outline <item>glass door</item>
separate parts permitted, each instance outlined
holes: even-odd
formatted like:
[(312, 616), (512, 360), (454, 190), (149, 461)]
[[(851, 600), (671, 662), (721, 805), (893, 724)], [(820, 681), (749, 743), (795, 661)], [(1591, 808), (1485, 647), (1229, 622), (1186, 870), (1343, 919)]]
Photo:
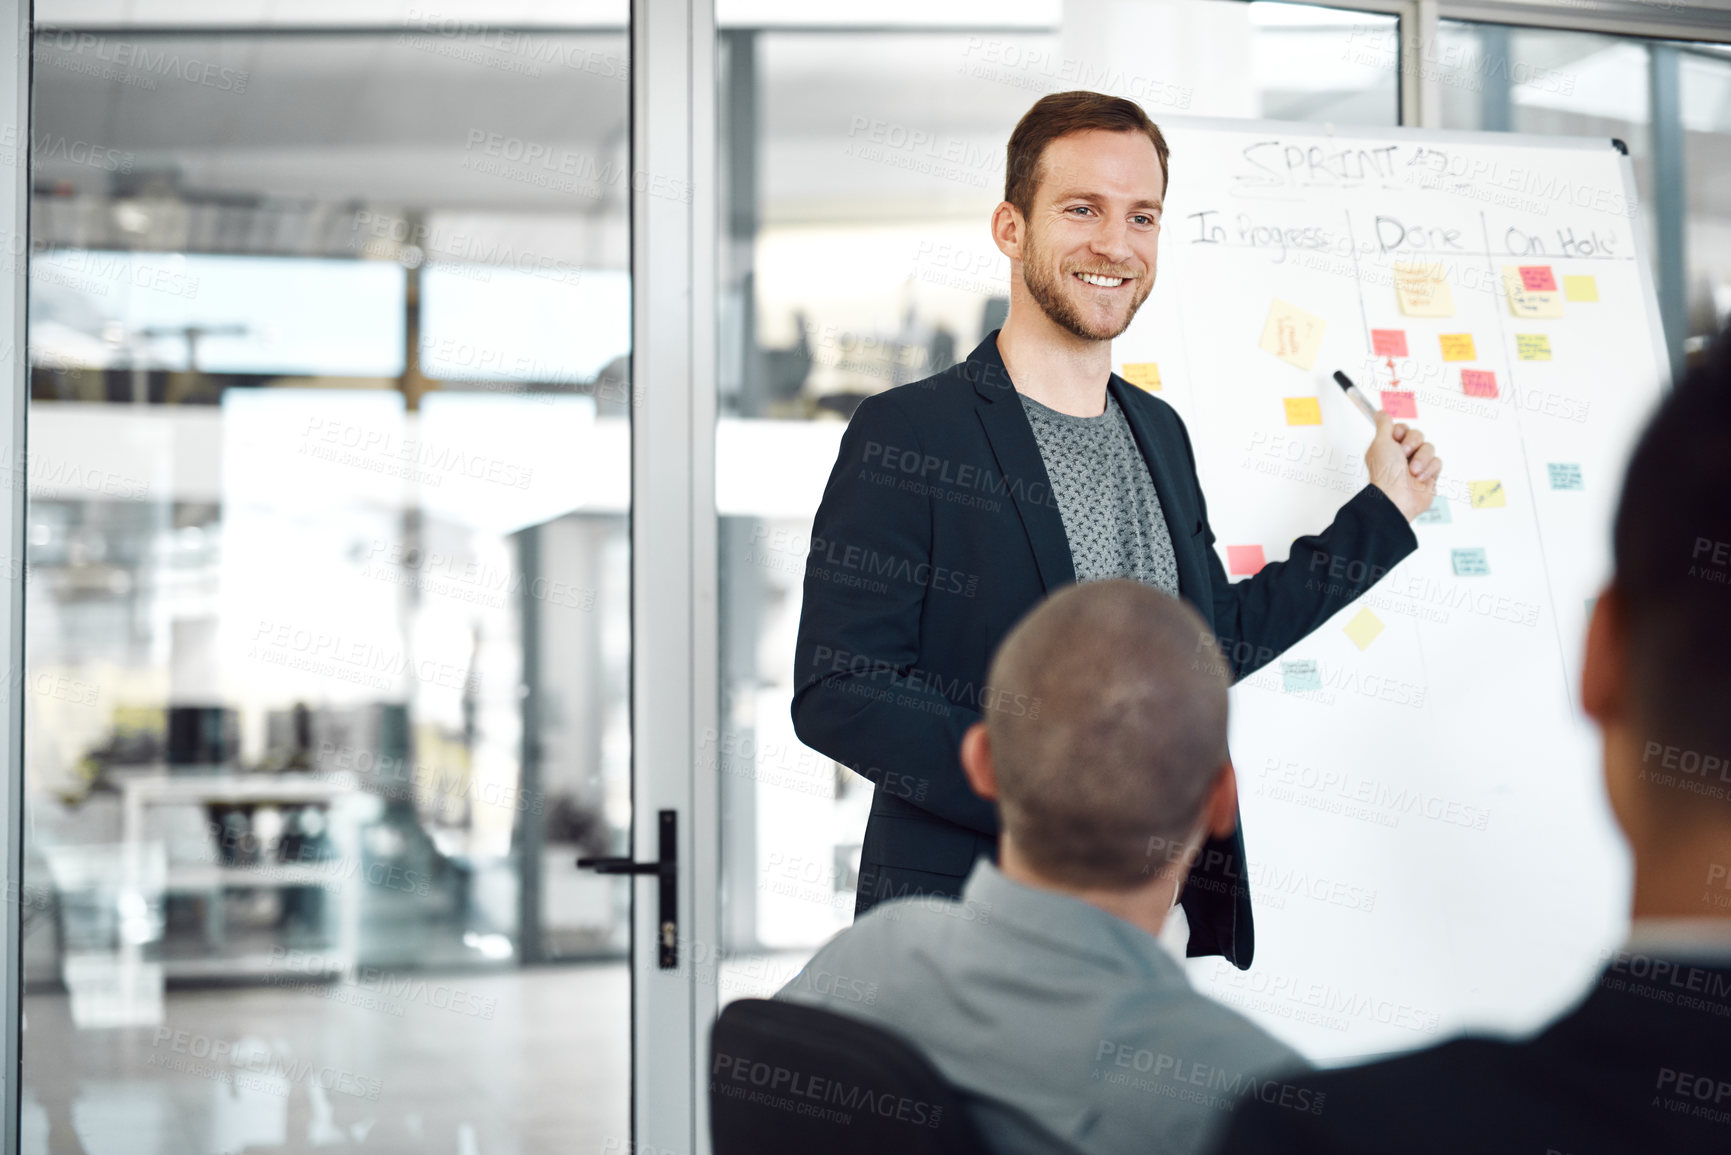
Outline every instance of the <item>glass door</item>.
[[(29, 61), (29, 177), (29, 234), (8, 251), (29, 258), (27, 500), (11, 530), (27, 551), (21, 673), (10, 685), (22, 728), (23, 878), (13, 880), (22, 1016), (19, 1151), (128, 1155), (344, 1149), (473, 1153), (632, 1150), (632, 888), (650, 884), (577, 869), (577, 859), (654, 851), (655, 798), (644, 822), (644, 665), (640, 627), (664, 596), (638, 548), (662, 535), (659, 506), (635, 508), (633, 465), (646, 451), (631, 363), (641, 247), (629, 12), (573, 29), (482, 25), (392, 9), (389, 25), (153, 27), (148, 3), (123, 28), (40, 23), (17, 57)], [(636, 1048), (639, 1073), (671, 1062), (648, 1043)]]

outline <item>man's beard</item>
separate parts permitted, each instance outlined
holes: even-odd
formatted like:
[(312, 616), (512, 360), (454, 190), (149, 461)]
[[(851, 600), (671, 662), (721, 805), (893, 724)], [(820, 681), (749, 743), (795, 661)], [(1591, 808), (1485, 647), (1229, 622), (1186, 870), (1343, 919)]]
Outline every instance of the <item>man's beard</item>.
[(1124, 332), (1151, 290), (1151, 278), (1138, 278), (1122, 324), (1109, 331), (1091, 320), (1064, 289), (1071, 275), (1060, 269), (1049, 270), (1031, 230), (1024, 248), (1022, 275), (1030, 295), (1052, 321), (1060, 327), (1085, 340), (1111, 340)]

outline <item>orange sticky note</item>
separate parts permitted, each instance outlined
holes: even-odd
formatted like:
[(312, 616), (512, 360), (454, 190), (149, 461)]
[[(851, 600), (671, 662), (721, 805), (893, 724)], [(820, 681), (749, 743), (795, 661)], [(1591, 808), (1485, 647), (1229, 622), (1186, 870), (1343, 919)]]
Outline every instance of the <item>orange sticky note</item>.
[(1321, 425), (1322, 421), (1318, 399), (1314, 397), (1290, 397), (1283, 399), (1285, 410), (1286, 422), (1289, 426), (1308, 425)]
[(1443, 361), (1465, 361), (1476, 360), (1476, 353), (1472, 334), (1443, 334), (1439, 336)]
[(1161, 389), (1161, 381), (1157, 364), (1153, 362), (1126, 363), (1121, 366), (1121, 376), (1131, 384), (1148, 391), (1157, 391)]

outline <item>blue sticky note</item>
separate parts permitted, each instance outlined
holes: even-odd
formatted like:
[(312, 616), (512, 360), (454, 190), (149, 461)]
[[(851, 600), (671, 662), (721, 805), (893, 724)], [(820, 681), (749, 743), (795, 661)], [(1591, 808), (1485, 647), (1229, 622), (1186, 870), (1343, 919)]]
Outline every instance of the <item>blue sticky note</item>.
[(1318, 665), (1315, 660), (1306, 659), (1294, 661), (1282, 661), (1281, 666), (1284, 692), (1297, 693), (1320, 691), (1322, 686)]
[(1550, 488), (1554, 490), (1580, 490), (1584, 488), (1582, 474), (1580, 465), (1575, 463), (1547, 463)]
[(1486, 576), (1490, 573), (1485, 550), (1479, 547), (1457, 548), (1451, 550), (1451, 559), (1455, 576)]
[(1434, 497), (1431, 505), (1414, 519), (1414, 524), (1451, 524), (1451, 519), (1446, 498), (1439, 495)]

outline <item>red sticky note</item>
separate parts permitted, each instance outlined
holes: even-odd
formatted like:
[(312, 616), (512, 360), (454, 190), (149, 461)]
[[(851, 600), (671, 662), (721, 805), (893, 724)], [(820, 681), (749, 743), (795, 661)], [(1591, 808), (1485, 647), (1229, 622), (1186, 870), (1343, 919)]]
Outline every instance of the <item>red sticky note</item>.
[(1265, 565), (1263, 546), (1258, 545), (1228, 545), (1227, 550), (1229, 574), (1233, 576), (1255, 574)]
[(1408, 357), (1408, 351), (1405, 330), (1373, 329), (1371, 332), (1374, 354), (1379, 357)]
[(1463, 392), (1469, 396), (1495, 399), (1498, 395), (1498, 389), (1494, 371), (1463, 369), (1461, 373)]
[(1521, 266), (1519, 269), (1523, 286), (1527, 291), (1556, 291), (1557, 286), (1550, 266)]
[(1384, 390), (1381, 394), (1382, 408), (1394, 418), (1416, 418), (1416, 410), (1413, 392)]

